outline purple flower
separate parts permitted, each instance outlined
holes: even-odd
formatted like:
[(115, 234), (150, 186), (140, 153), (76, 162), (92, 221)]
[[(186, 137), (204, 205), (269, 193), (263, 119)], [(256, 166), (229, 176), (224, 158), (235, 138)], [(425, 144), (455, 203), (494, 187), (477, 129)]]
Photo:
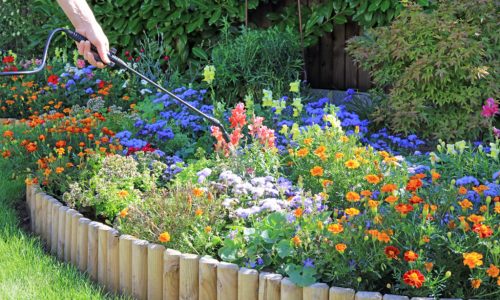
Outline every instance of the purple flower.
[(314, 268), (314, 260), (310, 258), (306, 258), (303, 262), (303, 266), (306, 268)]

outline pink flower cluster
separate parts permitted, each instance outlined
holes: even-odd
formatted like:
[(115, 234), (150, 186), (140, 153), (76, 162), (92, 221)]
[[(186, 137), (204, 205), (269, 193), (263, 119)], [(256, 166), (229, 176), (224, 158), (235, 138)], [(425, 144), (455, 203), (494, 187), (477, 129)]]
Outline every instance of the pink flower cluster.
[[(229, 144), (224, 138), (224, 136), (220, 128), (215, 126), (211, 126), (211, 135), (216, 138), (217, 143), (215, 145), (216, 151), (222, 151), (227, 158), (231, 150), (236, 149), (241, 139), (244, 137), (243, 132), (244, 126), (247, 124), (245, 107), (243, 103), (238, 103), (235, 108), (231, 111), (231, 115), (229, 119), (230, 127), (235, 129), (230, 134), (230, 139)], [(253, 137), (258, 139), (261, 144), (271, 148), (275, 148), (275, 139), (274, 130), (270, 129), (266, 126), (263, 125), (264, 117), (254, 117), (251, 124), (248, 125), (249, 134)]]
[(487, 118), (494, 117), (499, 111), (499, 107), (498, 105), (493, 98), (488, 98), (484, 106), (482, 106), (482, 116), (486, 117)]

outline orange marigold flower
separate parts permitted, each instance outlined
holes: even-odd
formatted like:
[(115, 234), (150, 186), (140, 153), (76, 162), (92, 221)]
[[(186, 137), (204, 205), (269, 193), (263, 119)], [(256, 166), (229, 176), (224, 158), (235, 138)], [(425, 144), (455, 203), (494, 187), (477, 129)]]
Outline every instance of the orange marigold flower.
[(310, 151), (306, 148), (301, 148), (303, 149), (299, 149), (297, 152), (297, 156), (299, 157), (303, 157), (307, 156), (307, 155), (309, 152)]
[(55, 172), (58, 174), (62, 173), (64, 170), (64, 168), (62, 167), (56, 167)]
[(435, 181), (440, 179), (441, 177), (442, 176), (438, 173), (433, 171), (431, 172), (432, 178), (432, 180)]
[(296, 216), (297, 218), (302, 216), (303, 214), (303, 209), (299, 207), (294, 211), (295, 218)]
[(471, 222), (475, 223), (473, 224), (478, 224), (482, 223), (485, 219), (484, 217), (479, 215), (473, 214), (471, 215), (466, 219), (469, 220)]
[(206, 233), (210, 233), (212, 230), (211, 226), (206, 226), (204, 229), (204, 230)]
[(423, 199), (420, 197), (416, 195), (414, 195), (409, 199), (409, 203), (412, 204), (418, 204), (423, 202)]
[(345, 136), (341, 136), (340, 139), (340, 141), (345, 143), (349, 141), (349, 137)]
[(350, 169), (355, 169), (359, 167), (360, 165), (360, 163), (356, 160), (349, 160), (345, 162), (345, 166)]
[(120, 198), (124, 198), (128, 196), (129, 194), (129, 192), (125, 190), (121, 190), (117, 192), (117, 194)]
[(429, 243), (430, 241), (430, 240), (429, 236), (423, 236), (421, 240), (423, 243)]
[(359, 215), (360, 211), (358, 209), (354, 208), (349, 208), (345, 210), (345, 213), (350, 216), (354, 216)]
[(37, 149), (37, 144), (32, 142), (29, 143), (25, 146), (27, 151), (31, 153), (36, 151), (38, 148)]
[(433, 267), (433, 263), (431, 262), (426, 262), (425, 264), (424, 262), (425, 269), (426, 267), (427, 272), (431, 272), (431, 271)]
[(500, 203), (496, 203), (495, 206), (494, 210), (496, 214), (500, 214)]
[(381, 203), (378, 201), (372, 200), (368, 200), (368, 205), (370, 208), (374, 208), (379, 207), (377, 206)]
[(313, 140), (313, 138), (305, 138), (304, 140), (304, 144), (308, 145), (312, 144)]
[(471, 269), (475, 268), (476, 266), (480, 266), (484, 263), (482, 261), (483, 255), (479, 253), (475, 252), (472, 252), (468, 253), (463, 253), (463, 263)]
[(65, 142), (67, 141), (61, 140), (57, 141), (55, 144), (56, 148), (61, 148), (65, 147), (67, 143)]
[(386, 203), (387, 202), (391, 204), (392, 204), (398, 201), (399, 198), (393, 195), (391, 195), (385, 198)]
[(374, 184), (378, 184), (380, 182), (380, 178), (376, 175), (370, 174), (368, 175), (366, 175), (365, 178), (369, 183)]
[(390, 237), (387, 233), (383, 232), (380, 232), (377, 236), (377, 240), (384, 243), (389, 243), (390, 241)]
[(397, 248), (393, 246), (386, 246), (384, 250), (385, 255), (390, 259), (397, 259), (399, 254), (400, 254), (400, 250)]
[(328, 225), (327, 230), (332, 233), (335, 234), (341, 233), (344, 229), (343, 230), (343, 225), (339, 223), (334, 223), (336, 224), (332, 224)]
[(481, 205), (479, 208), (479, 210), (481, 213), (485, 213), (488, 209), (489, 208), (485, 205)]
[(291, 239), (293, 243), (295, 246), (299, 246), (301, 244), (301, 240), (299, 236), (295, 235), (297, 236), (295, 236)]
[(423, 287), (422, 286), (425, 281), (425, 278), (423, 274), (418, 270), (410, 270), (403, 274), (403, 281), (408, 285), (417, 288)]
[(340, 159), (344, 157), (344, 154), (339, 152), (335, 154), (335, 158), (338, 159)]
[(13, 138), (14, 134), (13, 131), (9, 130), (7, 130), (3, 133), (3, 137), (8, 138)]
[(465, 211), (472, 208), (473, 207), (473, 203), (467, 199), (463, 199), (463, 200), (458, 202), (458, 203), (462, 209), (463, 210)]
[(200, 197), (204, 194), (204, 190), (200, 188), (194, 188), (192, 191), (194, 196), (196, 197)]
[(369, 190), (362, 190), (360, 194), (365, 197), (370, 197), (372, 194), (373, 193)]
[(403, 215), (405, 215), (412, 211), (413, 211), (413, 206), (410, 204), (405, 203), (401, 203), (395, 206), (395, 210), (396, 210)]
[(127, 207), (120, 211), (120, 216), (121, 218), (125, 218), (128, 214), (129, 208)]
[(391, 193), (397, 189), (397, 186), (394, 184), (385, 184), (385, 185), (381, 187), (381, 191), (385, 193)]
[(482, 282), (482, 280), (480, 279), (473, 279), (472, 278), (471, 283), (472, 288), (477, 289), (479, 288)]
[(325, 154), (327, 148), (324, 146), (322, 145), (318, 147), (314, 152), (315, 155), (320, 156), (324, 155), (324, 152)]
[(7, 158), (11, 156), (11, 152), (8, 150), (4, 150), (2, 153), (2, 157), (5, 158)]
[(319, 166), (317, 166), (313, 167), (310, 171), (311, 175), (316, 177), (317, 176), (323, 176), (323, 168)]
[(500, 273), (500, 269), (496, 266), (494, 264), (490, 264), (490, 266), (486, 272), (490, 277), (494, 278), (498, 277)]
[(45, 141), (46, 139), (45, 135), (41, 134), (42, 135), (39, 135), (38, 139), (41, 141)]
[(411, 177), (410, 179), (422, 179), (426, 178), (426, 174), (422, 173), (418, 173), (412, 176)]
[(171, 237), (169, 233), (168, 232), (164, 232), (159, 235), (159, 241), (163, 243), (169, 242), (171, 239)]
[(358, 193), (351, 191), (350, 191), (346, 194), (346, 198), (348, 201), (355, 202), (356, 202), (360, 200), (360, 195)]
[(326, 188), (328, 186), (333, 184), (333, 181), (332, 180), (324, 179), (322, 182), (322, 186)]
[(65, 153), (65, 149), (63, 148), (58, 148), (55, 150), (58, 155), (63, 155)]
[(195, 211), (195, 215), (197, 216), (201, 216), (203, 214), (203, 210), (199, 208)]
[(411, 250), (409, 250), (404, 253), (404, 260), (408, 262), (413, 262), (417, 260), (419, 256), (418, 254)]
[(408, 183), (406, 187), (406, 190), (411, 191), (415, 191), (423, 185), (422, 181), (419, 179), (411, 179)]
[(335, 245), (335, 249), (340, 253), (344, 253), (345, 249), (346, 251), (347, 245), (343, 243), (339, 243)]
[(493, 233), (493, 232), (492, 228), (484, 224), (474, 224), (473, 229), (473, 231), (477, 233), (478, 234), (480, 238), (485, 238), (490, 237)]
[(460, 186), (458, 192), (460, 193), (458, 194), (465, 195), (468, 191), (464, 186)]

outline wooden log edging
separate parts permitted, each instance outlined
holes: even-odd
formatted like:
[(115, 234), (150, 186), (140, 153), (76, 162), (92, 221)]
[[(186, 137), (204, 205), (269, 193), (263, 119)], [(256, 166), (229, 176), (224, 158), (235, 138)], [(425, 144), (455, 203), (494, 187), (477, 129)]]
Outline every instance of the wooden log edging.
[[(30, 217), (31, 229), (45, 241), (51, 253), (63, 261), (73, 264), (82, 271), (88, 273), (91, 279), (106, 287), (109, 292), (130, 295), (138, 299), (193, 300), (338, 300), (409, 300), (409, 297), (389, 294), (383, 295), (377, 292), (355, 291), (349, 288), (331, 287), (323, 283), (317, 283), (304, 288), (296, 286), (289, 279), (278, 274), (268, 273), (240, 267), (234, 264), (218, 261), (210, 257), (202, 257), (192, 254), (183, 254), (177, 251), (127, 235), (120, 235), (118, 231), (106, 225), (85, 218), (77, 211), (67, 207), (43, 192), (37, 185), (27, 185), (26, 190), (27, 209)], [(423, 299), (415, 297), (410, 300)]]

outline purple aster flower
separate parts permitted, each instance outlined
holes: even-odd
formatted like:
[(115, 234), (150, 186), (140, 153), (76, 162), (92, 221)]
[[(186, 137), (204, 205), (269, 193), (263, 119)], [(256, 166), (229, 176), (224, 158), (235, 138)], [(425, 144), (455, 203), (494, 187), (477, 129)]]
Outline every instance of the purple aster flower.
[(310, 258), (306, 258), (303, 262), (303, 266), (306, 268), (314, 268), (314, 260)]

